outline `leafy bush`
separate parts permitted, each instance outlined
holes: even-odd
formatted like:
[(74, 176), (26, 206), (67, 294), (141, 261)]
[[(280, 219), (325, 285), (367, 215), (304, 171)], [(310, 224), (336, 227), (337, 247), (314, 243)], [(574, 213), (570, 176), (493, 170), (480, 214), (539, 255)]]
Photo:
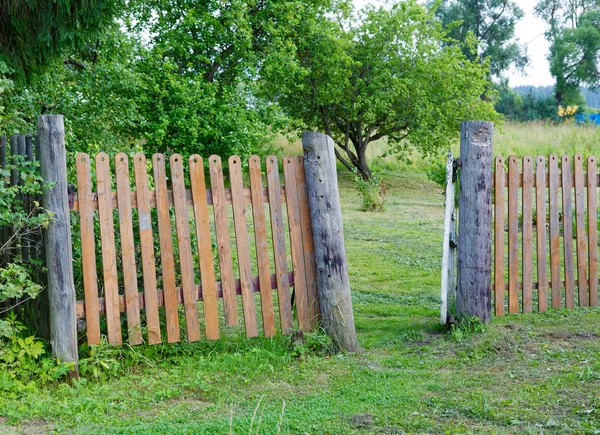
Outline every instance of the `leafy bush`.
[(355, 184), (361, 194), (363, 201), (362, 211), (366, 211), (383, 212), (385, 208), (385, 202), (387, 190), (382, 180), (377, 175), (373, 173), (371, 179), (366, 179), (361, 176), (356, 169), (354, 169), (355, 179)]

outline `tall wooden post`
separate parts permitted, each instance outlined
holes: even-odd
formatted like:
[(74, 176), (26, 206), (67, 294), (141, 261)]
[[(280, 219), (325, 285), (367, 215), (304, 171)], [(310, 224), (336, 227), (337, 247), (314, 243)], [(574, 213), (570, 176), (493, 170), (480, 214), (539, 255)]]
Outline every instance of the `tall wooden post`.
[(461, 124), (460, 156), (461, 160), (460, 181), (459, 212), (458, 265), (457, 312), (459, 317), (478, 317), (483, 323), (489, 323), (491, 316), (491, 305), (490, 286), (491, 282), (492, 208), (492, 155), (493, 123), (481, 121), (468, 121)]
[(75, 369), (71, 376), (78, 376), (77, 365), (78, 358), (77, 347), (76, 308), (76, 300), (72, 264), (72, 250), (66, 162), (66, 151), (64, 139), (64, 125), (62, 115), (43, 115), (38, 117), (38, 142), (39, 150), (41, 175), (45, 183), (54, 183), (52, 187), (43, 192), (43, 207), (53, 214), (53, 221), (45, 231), (44, 240), (48, 290), (51, 341), (54, 355), (61, 360), (67, 362), (75, 362)]
[(323, 327), (333, 340), (338, 349), (355, 353), (360, 350), (355, 330), (350, 287), (343, 232), (341, 210), (333, 140), (322, 133), (305, 132), (302, 138), (305, 160), (306, 183), (313, 231), (318, 295)]

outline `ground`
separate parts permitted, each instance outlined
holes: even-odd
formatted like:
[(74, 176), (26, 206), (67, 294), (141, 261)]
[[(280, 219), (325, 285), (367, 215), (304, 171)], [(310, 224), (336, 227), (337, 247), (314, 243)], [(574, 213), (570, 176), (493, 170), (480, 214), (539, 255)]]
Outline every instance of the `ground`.
[[(473, 334), (464, 328), (449, 334), (438, 326), (443, 200), (439, 189), (422, 172), (423, 161), (414, 167), (380, 164), (389, 191), (385, 213), (361, 213), (360, 199), (347, 172), (340, 172), (344, 224), (357, 330), (364, 352), (356, 355), (326, 355), (322, 335), (309, 336), (304, 344), (290, 344), (286, 337), (273, 340), (227, 337), (216, 343), (163, 347), (159, 363), (142, 352), (126, 353), (128, 359), (138, 358), (140, 363), (106, 380), (83, 379), (72, 386), (64, 384), (41, 388), (32, 384), (17, 392), (0, 375), (0, 433), (34, 433), (57, 432), (117, 434), (446, 434), (469, 433), (508, 434), (600, 434), (600, 309), (589, 309), (513, 315), (493, 319), (493, 324)], [(117, 355), (108, 353), (97, 357), (109, 361)], [(498, 137), (499, 142), (514, 134), (512, 130)]]

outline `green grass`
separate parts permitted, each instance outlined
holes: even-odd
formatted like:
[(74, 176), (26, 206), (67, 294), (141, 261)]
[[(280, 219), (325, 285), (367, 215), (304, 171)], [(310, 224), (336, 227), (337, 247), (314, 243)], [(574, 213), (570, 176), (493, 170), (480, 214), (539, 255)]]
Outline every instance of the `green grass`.
[[(228, 336), (216, 342), (160, 347), (161, 359), (152, 358), (108, 380), (82, 380), (71, 386), (64, 384), (41, 388), (33, 384), (16, 391), (14, 383), (0, 373), (0, 432), (16, 433), (189, 434), (328, 434), (477, 433), (500, 434), (591, 434), (600, 432), (600, 309), (588, 309), (499, 317), (479, 335), (442, 333), (438, 323), (443, 204), (439, 189), (422, 173), (404, 165), (394, 169), (380, 163), (389, 192), (385, 213), (361, 213), (361, 198), (353, 187), (351, 173), (340, 172), (343, 217), (357, 331), (365, 352), (357, 355), (328, 355), (323, 351), (327, 344), (321, 335), (311, 335), (304, 346), (292, 345), (287, 337), (247, 340), (238, 336)], [(511, 149), (522, 133), (522, 143), (532, 144), (527, 127), (507, 125), (497, 139), (505, 150)], [(558, 137), (558, 131), (543, 133), (545, 138)]]

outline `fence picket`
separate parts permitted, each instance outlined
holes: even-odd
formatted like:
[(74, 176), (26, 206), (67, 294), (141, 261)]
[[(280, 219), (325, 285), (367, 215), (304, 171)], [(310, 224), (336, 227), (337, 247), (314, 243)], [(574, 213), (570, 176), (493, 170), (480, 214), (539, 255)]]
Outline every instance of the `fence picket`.
[(316, 269), (314, 253), (314, 244), (312, 230), (312, 226), (306, 183), (306, 177), (304, 167), (304, 156), (297, 156), (295, 161), (297, 193), (300, 212), (300, 219), (302, 234), (303, 248), (307, 291), (310, 320), (310, 326), (313, 327), (317, 324), (319, 313), (318, 295), (317, 292)]
[(217, 289), (214, 268), (208, 209), (207, 194), (205, 180), (203, 159), (198, 155), (192, 155), (189, 160), (191, 187), (193, 200), (200, 267), (202, 284), (202, 297), (204, 309), (205, 325), (205, 332), (207, 340), (214, 340), (218, 339), (220, 335), (219, 331), (217, 297)]
[(148, 332), (148, 343), (152, 345), (161, 342), (160, 319), (159, 315), (156, 271), (153, 238), (152, 223), (150, 207), (150, 197), (148, 187), (147, 160), (143, 154), (136, 154), (134, 157), (134, 167), (140, 238), (140, 250), (141, 254), (144, 292), (144, 302), (146, 314), (146, 321)]
[(86, 330), (88, 343), (91, 345), (96, 345), (100, 344), (100, 327), (98, 293), (98, 278), (97, 274), (94, 229), (94, 212), (91, 206), (92, 190), (92, 186), (90, 168), (90, 159), (88, 155), (84, 153), (79, 153), (76, 157), (76, 166), (78, 190), (80, 205), (79, 215), (83, 279), (86, 314)]
[(96, 170), (97, 188), (100, 229), (104, 283), (104, 289), (106, 309), (108, 340), (110, 344), (118, 345), (122, 344), (120, 317), (116, 255), (113, 215), (111, 203), (111, 178), (109, 158), (106, 153), (99, 153), (96, 157)]
[(588, 227), (589, 231), (588, 242), (589, 280), (589, 306), (594, 307), (598, 305), (598, 243), (597, 220), (597, 170), (595, 157), (589, 156), (587, 162), (587, 189), (588, 211)]
[(505, 270), (504, 255), (504, 226), (505, 204), (505, 179), (504, 158), (497, 155), (495, 163), (495, 197), (494, 211), (495, 215), (494, 232), (494, 286), (495, 316), (504, 316), (504, 304), (505, 278), (504, 274)]
[(228, 222), (221, 160), (219, 156), (214, 155), (210, 157), (209, 163), (213, 204), (213, 208), (215, 219), (215, 227), (216, 233), (222, 284), (225, 315), (226, 321), (228, 326), (238, 325), (237, 301), (235, 289)]
[(545, 159), (541, 156), (537, 156), (536, 179), (536, 214), (537, 258), (538, 303), (538, 309), (541, 313), (547, 311), (547, 307), (548, 303), (547, 296), (548, 279), (547, 274), (546, 239), (546, 201), (545, 192), (546, 180)]
[(551, 154), (548, 159), (549, 169), (549, 219), (550, 225), (549, 229), (550, 237), (550, 254), (551, 276), (551, 304), (553, 309), (561, 308), (562, 304), (561, 291), (560, 266), (560, 243), (559, 239), (560, 235), (559, 224), (559, 206), (558, 202), (559, 194), (559, 181), (558, 158), (555, 154)]
[(267, 159), (267, 176), (271, 223), (275, 265), (281, 328), (283, 334), (288, 334), (293, 332), (293, 323), (288, 273), (288, 268), (285, 244), (285, 239), (282, 206), (281, 203), (281, 188), (280, 184), (278, 162), (277, 158), (270, 155)]
[(171, 343), (180, 341), (180, 334), (178, 314), (178, 300), (175, 277), (175, 271), (172, 234), (167, 185), (165, 163), (165, 157), (161, 154), (153, 154), (153, 160), (154, 178), (156, 201), (160, 246), (162, 273), (164, 302), (166, 318), (167, 336), (167, 341)]
[(137, 270), (135, 260), (135, 252), (132, 221), (131, 195), (128, 156), (124, 153), (120, 153), (115, 156), (115, 169), (117, 190), (119, 223), (121, 248), (121, 258), (123, 270), (123, 280), (125, 291), (125, 301), (129, 343), (133, 345), (142, 343), (142, 339), (137, 279)]
[(274, 312), (271, 285), (271, 279), (268, 250), (267, 232), (264, 208), (262, 197), (263, 188), (260, 159), (258, 156), (254, 155), (249, 158), (249, 170), (252, 200), (252, 205), (258, 272), (262, 316), (263, 320), (263, 328), (265, 337), (272, 337), (275, 333)]
[(581, 155), (575, 155), (574, 160), (575, 203), (576, 225), (577, 274), (578, 296), (579, 306), (584, 307), (589, 306), (589, 298), (587, 284), (587, 254), (586, 250), (587, 238), (585, 227), (585, 193), (583, 159)]
[(523, 180), (522, 195), (522, 269), (523, 291), (522, 309), (524, 313), (530, 313), (532, 310), (532, 287), (533, 283), (532, 276), (532, 240), (533, 236), (532, 225), (532, 200), (533, 178), (533, 164), (531, 156), (524, 156), (522, 163), (523, 170), (522, 175)]
[(247, 337), (254, 337), (258, 335), (255, 303), (255, 299), (252, 287), (252, 273), (250, 259), (249, 244), (243, 182), (241, 166), (241, 159), (237, 156), (231, 156), (228, 160), (231, 186), (233, 215), (236, 240), (242, 299), (242, 304), (245, 328)]
[(508, 298), (508, 313), (515, 313), (519, 311), (519, 303), (518, 290), (519, 278), (518, 274), (519, 270), (518, 245), (518, 182), (519, 174), (518, 161), (515, 156), (510, 156), (508, 163), (508, 258), (508, 279), (509, 283)]
[(286, 204), (288, 219), (294, 276), (295, 303), (297, 311), (299, 326), (302, 331), (306, 331), (310, 329), (310, 315), (308, 305), (308, 299), (306, 283), (306, 276), (303, 251), (302, 236), (302, 232), (300, 224), (300, 214), (298, 198), (295, 166), (295, 159), (292, 157), (284, 157), (283, 162), (284, 176), (286, 188)]
[(176, 230), (178, 243), (179, 259), (181, 278), (181, 283), (183, 298), (188, 341), (192, 342), (200, 340), (200, 335), (197, 302), (197, 293), (195, 289), (194, 273), (191, 246), (189, 219), (189, 213), (186, 201), (185, 192), (185, 185), (183, 165), (183, 158), (178, 154), (173, 154), (170, 158), (171, 175), (175, 214)]
[(563, 236), (564, 258), (565, 286), (565, 308), (574, 308), (574, 269), (573, 246), (573, 238), (572, 215), (573, 211), (572, 198), (572, 184), (571, 165), (569, 156), (563, 155), (561, 162), (562, 184), (563, 214)]

